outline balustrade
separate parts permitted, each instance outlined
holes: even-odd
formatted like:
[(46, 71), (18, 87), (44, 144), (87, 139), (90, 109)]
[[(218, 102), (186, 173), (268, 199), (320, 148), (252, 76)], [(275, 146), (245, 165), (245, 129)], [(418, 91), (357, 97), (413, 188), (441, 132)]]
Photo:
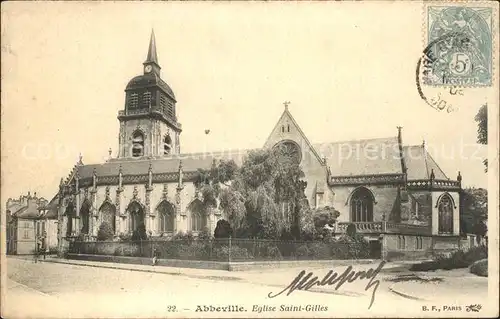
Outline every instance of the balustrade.
[[(364, 234), (375, 233), (394, 233), (409, 234), (430, 235), (431, 231), (430, 227), (426, 225), (419, 225), (399, 223), (389, 222), (353, 222), (356, 228), (356, 232)], [(337, 233), (345, 233), (348, 226), (351, 222), (340, 222), (337, 227)]]

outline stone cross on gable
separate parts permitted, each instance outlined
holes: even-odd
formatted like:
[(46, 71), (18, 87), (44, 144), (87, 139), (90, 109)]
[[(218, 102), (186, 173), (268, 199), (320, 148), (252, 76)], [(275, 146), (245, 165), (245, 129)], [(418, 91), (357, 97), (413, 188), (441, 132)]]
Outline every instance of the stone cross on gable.
[(288, 110), (288, 107), (290, 103), (290, 101), (286, 101), (282, 104), (284, 105), (286, 110)]

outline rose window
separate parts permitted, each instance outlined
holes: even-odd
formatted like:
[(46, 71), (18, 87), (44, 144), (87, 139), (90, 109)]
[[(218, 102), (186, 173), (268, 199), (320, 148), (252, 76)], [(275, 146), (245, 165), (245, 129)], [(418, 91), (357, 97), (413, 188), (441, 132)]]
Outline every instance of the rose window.
[(290, 159), (296, 163), (300, 163), (302, 158), (301, 150), (299, 146), (295, 142), (289, 141), (285, 141), (278, 143), (274, 148), (278, 151), (279, 155)]

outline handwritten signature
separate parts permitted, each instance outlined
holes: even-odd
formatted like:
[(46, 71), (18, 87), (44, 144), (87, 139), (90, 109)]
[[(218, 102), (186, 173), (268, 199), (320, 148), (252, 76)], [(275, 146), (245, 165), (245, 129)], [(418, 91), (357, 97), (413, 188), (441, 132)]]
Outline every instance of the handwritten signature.
[(355, 271), (352, 266), (348, 266), (344, 272), (340, 274), (331, 270), (324, 276), (322, 280), (318, 280), (318, 276), (314, 276), (314, 272), (309, 272), (306, 276), (306, 271), (302, 270), (288, 286), (280, 292), (273, 295), (271, 291), (268, 295), (269, 298), (273, 298), (278, 296), (288, 290), (287, 296), (296, 290), (302, 290), (306, 291), (315, 286), (336, 285), (334, 289), (337, 290), (346, 282), (351, 283), (357, 280), (369, 280), (365, 288), (366, 291), (373, 287), (371, 301), (368, 309), (370, 309), (373, 304), (375, 298), (375, 294), (381, 281), (375, 279), (385, 264), (385, 260), (381, 262), (376, 269), (371, 268), (365, 271)]

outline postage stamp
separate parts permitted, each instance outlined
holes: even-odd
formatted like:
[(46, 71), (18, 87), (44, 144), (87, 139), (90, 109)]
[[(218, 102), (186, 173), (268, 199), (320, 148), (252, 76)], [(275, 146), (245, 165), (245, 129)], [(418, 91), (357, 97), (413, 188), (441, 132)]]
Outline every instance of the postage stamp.
[(492, 39), (492, 7), (474, 7), (454, 4), (447, 6), (426, 6), (426, 40), (427, 70), (423, 78), (423, 83), (427, 85), (442, 86), (458, 85), (467, 87), (472, 86), (491, 86), (493, 74), (492, 50), (493, 46)]

